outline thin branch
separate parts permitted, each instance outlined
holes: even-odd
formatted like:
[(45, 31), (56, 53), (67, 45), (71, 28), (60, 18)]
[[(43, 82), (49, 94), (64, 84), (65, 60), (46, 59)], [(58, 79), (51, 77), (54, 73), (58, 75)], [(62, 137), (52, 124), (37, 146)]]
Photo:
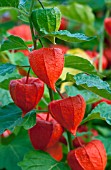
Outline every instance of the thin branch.
[(39, 41), (42, 47), (44, 47), (42, 42), (40, 38), (39, 37)]
[(29, 17), (30, 28), (31, 30), (32, 38), (34, 46), (34, 51), (36, 48), (36, 41), (34, 33), (33, 27), (31, 19), (31, 17)]
[(53, 101), (54, 99), (53, 92), (51, 88), (47, 86), (49, 91), (50, 100)]
[(65, 98), (60, 92), (58, 88), (56, 88), (57, 91), (61, 98), (64, 99)]
[(25, 84), (29, 84), (28, 83), (29, 76), (31, 68), (30, 66), (27, 74), (27, 76)]
[(14, 65), (17, 67), (28, 67), (29, 68), (31, 66), (24, 66)]
[(40, 0), (38, 0), (42, 8), (45, 9), (44, 6)]
[(48, 110), (36, 110), (37, 114), (38, 113), (48, 112)]
[(67, 140), (68, 144), (68, 151), (71, 151), (73, 148), (72, 137), (70, 132), (68, 131), (66, 131), (67, 135), (68, 142)]

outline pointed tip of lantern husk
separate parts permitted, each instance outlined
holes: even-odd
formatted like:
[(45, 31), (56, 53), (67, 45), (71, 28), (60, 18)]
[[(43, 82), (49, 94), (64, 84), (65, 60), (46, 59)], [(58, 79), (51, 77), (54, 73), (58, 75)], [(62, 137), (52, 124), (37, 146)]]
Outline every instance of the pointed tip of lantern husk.
[(75, 137), (76, 135), (77, 128), (69, 130)]
[(22, 113), (21, 117), (24, 118), (24, 117), (26, 113), (27, 112), (22, 112)]
[(55, 85), (54, 83), (54, 85), (50, 85), (49, 88), (50, 88), (55, 92), (57, 92)]

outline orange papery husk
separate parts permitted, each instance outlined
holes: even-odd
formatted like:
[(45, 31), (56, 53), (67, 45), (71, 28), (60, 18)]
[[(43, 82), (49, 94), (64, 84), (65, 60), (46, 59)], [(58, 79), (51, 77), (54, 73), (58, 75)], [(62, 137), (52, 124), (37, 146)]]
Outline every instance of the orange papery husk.
[(81, 122), (84, 116), (85, 112), (86, 104), (83, 97), (81, 95), (77, 95), (77, 96), (65, 98), (65, 99), (58, 100), (50, 102), (49, 107), (48, 105), (49, 111), (51, 114), (56, 120), (58, 122), (65, 128), (74, 135), (76, 134), (77, 129)]
[(29, 59), (30, 65), (35, 74), (45, 83), (53, 90), (56, 91), (55, 86), (56, 81), (57, 81), (61, 74), (64, 66), (64, 55), (61, 49), (57, 48), (40, 48), (42, 49), (32, 51), (29, 55)]
[(99, 140), (94, 140), (90, 142), (87, 145), (83, 146), (80, 147), (76, 149), (69, 152), (67, 157), (68, 163), (71, 169), (72, 170), (105, 170), (106, 165), (107, 161), (107, 157), (105, 149), (103, 143)]
[(50, 154), (52, 157), (53, 158), (57, 161), (61, 161), (62, 157), (63, 159), (63, 153), (62, 146), (58, 141), (55, 145), (49, 148), (48, 148), (45, 150), (44, 151)]
[(35, 108), (38, 103), (43, 95), (44, 89), (44, 84), (40, 79), (31, 77), (28, 78), (28, 82), (26, 84), (26, 79), (27, 79), (25, 76), (24, 78), (15, 80), (11, 80), (10, 83), (10, 93), (13, 100), (16, 105), (23, 111), (23, 115), (24, 115), (28, 112)]
[(52, 147), (58, 142), (63, 132), (63, 127), (61, 127), (61, 125), (52, 118), (53, 117), (49, 115), (49, 119), (47, 120), (46, 121), (47, 115), (45, 114), (37, 114), (37, 120), (36, 120), (37, 122), (35, 126), (28, 130), (29, 135), (31, 143), (32, 143), (33, 146), (37, 151), (38, 149), (42, 150)]

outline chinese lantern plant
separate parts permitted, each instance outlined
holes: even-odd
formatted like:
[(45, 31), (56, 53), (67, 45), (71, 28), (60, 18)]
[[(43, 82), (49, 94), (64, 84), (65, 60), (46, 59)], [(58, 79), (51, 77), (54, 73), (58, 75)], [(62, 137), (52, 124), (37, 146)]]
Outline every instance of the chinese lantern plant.
[(106, 166), (107, 160), (106, 152), (103, 145), (101, 141), (97, 140), (94, 140), (90, 142), (85, 146), (84, 145), (74, 150), (73, 150), (68, 153), (68, 158), (67, 156), (68, 163), (72, 170), (76, 170), (74, 169), (80, 170), (84, 170), (82, 169), (89, 170), (104, 170)]
[[(25, 15), (28, 19), (30, 27), (30, 32), (29, 30), (29, 26), (24, 25), (15, 27), (15, 28), (8, 31), (9, 33), (17, 36), (20, 30), (21, 35), (19, 35), (22, 39), (27, 40), (32, 39), (33, 41), (32, 51), (28, 51), (29, 69), (26, 77), (22, 77), (21, 79), (11, 80), (9, 85), (9, 89), (12, 99), (17, 106), (22, 110), (22, 114), (19, 121), (15, 121), (17, 126), (24, 126), (19, 122), (25, 119), (29, 112), (34, 109), (37, 113), (35, 120), (35, 122), (32, 120), (30, 128), (27, 124), (27, 128), (28, 139), (30, 139), (30, 144), (33, 148), (33, 151), (27, 153), (24, 157), (20, 157), (17, 163), (20, 162), (18, 165), (24, 170), (27, 169), (47, 170), (51, 169), (70, 170), (68, 169), (77, 170), (105, 170), (107, 159), (106, 152), (104, 146), (100, 140), (93, 140), (87, 143), (80, 144), (78, 148), (74, 148), (73, 144), (73, 140), (75, 137), (78, 141), (77, 131), (85, 115), (86, 107), (86, 102), (82, 95), (78, 94), (73, 96), (69, 96), (61, 94), (57, 87), (57, 82), (61, 75), (64, 67), (65, 59), (64, 55), (68, 48), (63, 50), (64, 46), (52, 45), (52, 43), (49, 47), (45, 47), (43, 43), (46, 38), (55, 44), (55, 38), (71, 42), (78, 42), (89, 41), (91, 38), (79, 33), (75, 34), (72, 34), (66, 30), (64, 30), (68, 24), (66, 22), (62, 29), (61, 20), (61, 13), (59, 9), (55, 7), (51, 8), (45, 8), (40, 0), (39, 2), (42, 8), (35, 8), (35, 2), (36, 1), (32, 0), (30, 6), (29, 12), (21, 11), (23, 16), (25, 12)], [(79, 64), (76, 60), (78, 68), (81, 70), (82, 64), (84, 65), (83, 61), (88, 63), (90, 68), (94, 71), (91, 72), (96, 75), (98, 74), (92, 64), (85, 60), (80, 58), (81, 62)], [(49, 96), (48, 102), (46, 101), (44, 93), (44, 84), (47, 89)], [(41, 110), (38, 104), (41, 100), (46, 104), (45, 109)], [(63, 138), (67, 146), (67, 148), (64, 155), (64, 149), (60, 142)], [(22, 44), (25, 49), (24, 41), (19, 40), (18, 45)], [(62, 136), (64, 132), (67, 136), (67, 143), (65, 140)], [(40, 42), (42, 47), (38, 50), (37, 41)], [(30, 70), (32, 69), (35, 77), (32, 77)], [(33, 117), (29, 116), (26, 123)], [(27, 28), (31, 34), (27, 35)], [(11, 42), (9, 38), (5, 43), (9, 41), (11, 46)], [(86, 69), (86, 74), (88, 69), (87, 65), (85, 65)], [(19, 50), (17, 45), (17, 47), (11, 47), (13, 48)], [(59, 97), (54, 96), (58, 93)], [(67, 158), (63, 157), (66, 153)], [(74, 83), (78, 84), (74, 79)], [(107, 63), (106, 63), (104, 68), (106, 68)], [(17, 155), (19, 158), (19, 151)], [(8, 125), (5, 129), (8, 129)], [(2, 49), (4, 47), (2, 44)], [(98, 64), (95, 66), (98, 67)], [(22, 150), (22, 147), (19, 149)], [(69, 61), (73, 63), (73, 61)], [(92, 90), (96, 93), (96, 91)], [(24, 31), (25, 33), (21, 32)]]
[[(63, 132), (63, 129), (61, 125), (57, 122), (49, 115), (48, 119), (47, 117), (48, 112), (47, 114), (38, 114), (37, 117), (37, 122), (35, 126), (30, 129), (29, 128), (29, 133), (30, 139), (34, 148), (37, 150), (38, 149), (43, 150), (49, 148), (50, 148), (56, 144), (59, 140)], [(36, 137), (35, 135), (36, 133)]]
[(24, 78), (16, 80), (12, 80), (10, 83), (10, 93), (12, 98), (17, 106), (20, 107), (23, 112), (23, 116), (28, 112), (35, 108), (35, 107), (41, 98), (43, 94), (44, 90), (44, 83), (40, 80), (38, 78), (24, 77)]
[(78, 95), (74, 97), (71, 97), (60, 100), (52, 101), (49, 105), (49, 110), (51, 114), (60, 124), (74, 135), (75, 135), (78, 127), (83, 118), (85, 113), (85, 109), (86, 105), (84, 100), (82, 96)]
[[(55, 91), (56, 91), (55, 86), (56, 81), (57, 81), (61, 74), (64, 66), (64, 55), (61, 49), (57, 48), (42, 48), (38, 50), (34, 50), (34, 51), (30, 53), (29, 57), (29, 61), (32, 69), (36, 75), (52, 89)], [(55, 74), (52, 74), (53, 73)]]

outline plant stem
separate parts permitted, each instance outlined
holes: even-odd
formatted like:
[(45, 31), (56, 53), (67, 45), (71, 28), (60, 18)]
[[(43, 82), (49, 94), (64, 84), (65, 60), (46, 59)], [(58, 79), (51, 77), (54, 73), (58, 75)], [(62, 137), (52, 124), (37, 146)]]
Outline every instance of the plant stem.
[(27, 67), (25, 68), (29, 67), (28, 68), (31, 66), (24, 66), (14, 65), (17, 67)]
[[(34, 3), (34, 0), (32, 0), (29, 11), (29, 20), (31, 32), (34, 46), (34, 49), (36, 49), (36, 41), (35, 37), (32, 23), (31, 19), (31, 15)], [(28, 83), (29, 76), (31, 68), (30, 66), (27, 74), (26, 83), (27, 85)]]
[(36, 48), (36, 41), (34, 33), (33, 27), (31, 19), (31, 17), (29, 17), (30, 28), (31, 30), (32, 38), (34, 46), (34, 51)]
[[(50, 100), (53, 101), (54, 99), (53, 92), (51, 88), (47, 86), (49, 91)], [(50, 120), (49, 119), (49, 111), (47, 114), (46, 121)]]
[(39, 0), (38, 1), (43, 9), (45, 9), (41, 1)]
[(48, 87), (50, 99), (52, 102), (54, 99), (53, 92), (51, 88), (49, 87)]
[[(103, 27), (101, 29), (101, 34), (100, 41), (99, 50), (100, 54), (99, 59), (99, 72), (102, 72), (102, 59), (104, 46), (104, 24), (103, 22)], [(105, 19), (106, 18), (108, 17), (110, 13), (109, 8), (106, 13)]]
[(64, 99), (65, 98), (60, 92), (58, 88), (56, 88), (57, 91), (61, 98)]
[(30, 73), (31, 67), (29, 67), (27, 75), (26, 82), (25, 84), (28, 84), (29, 75)]
[(37, 114), (38, 113), (48, 112), (48, 110), (36, 110)]
[(36, 48), (36, 41), (34, 33), (33, 25), (31, 19), (31, 15), (34, 3), (34, 0), (32, 0), (32, 1), (29, 12), (29, 20), (30, 26), (32, 37), (33, 42), (34, 46), (34, 51)]
[(103, 52), (104, 44), (103, 46), (104, 42), (104, 31), (102, 31), (100, 39), (100, 44), (99, 49), (100, 53), (99, 60), (99, 72), (102, 72), (102, 60)]
[(73, 148), (72, 139), (71, 134), (68, 130), (67, 132), (66, 130), (67, 136), (68, 142), (67, 140), (68, 144), (68, 152), (72, 150)]
[(39, 37), (39, 41), (42, 47), (44, 47), (42, 42), (40, 38)]

